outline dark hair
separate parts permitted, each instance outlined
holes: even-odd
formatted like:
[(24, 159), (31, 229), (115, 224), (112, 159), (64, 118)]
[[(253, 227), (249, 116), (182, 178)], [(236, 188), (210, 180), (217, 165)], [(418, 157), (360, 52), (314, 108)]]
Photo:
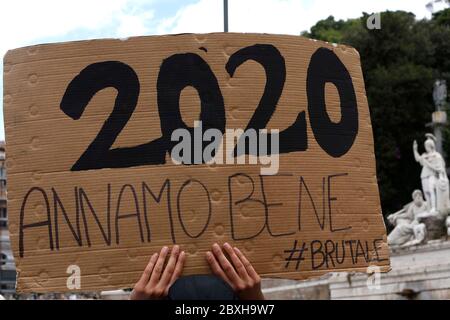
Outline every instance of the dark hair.
[(173, 300), (236, 300), (238, 299), (234, 291), (228, 284), (218, 277), (211, 275), (193, 275), (180, 278), (169, 288), (168, 299)]

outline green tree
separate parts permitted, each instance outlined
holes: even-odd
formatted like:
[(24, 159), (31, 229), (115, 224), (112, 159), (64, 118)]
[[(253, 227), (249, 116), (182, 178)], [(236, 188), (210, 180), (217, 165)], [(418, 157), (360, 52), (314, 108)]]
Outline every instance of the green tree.
[(321, 40), (336, 43), (341, 43), (345, 40), (345, 35), (355, 30), (354, 28), (360, 27), (359, 19), (341, 20), (335, 21), (333, 16), (329, 16), (327, 19), (318, 21), (311, 29), (311, 32), (302, 31), (302, 35), (319, 40)]

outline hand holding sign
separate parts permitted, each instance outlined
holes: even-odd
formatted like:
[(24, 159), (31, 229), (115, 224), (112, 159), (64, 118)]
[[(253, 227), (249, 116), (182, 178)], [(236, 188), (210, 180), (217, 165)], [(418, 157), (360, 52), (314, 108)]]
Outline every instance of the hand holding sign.
[[(261, 290), (261, 279), (251, 264), (242, 252), (236, 247), (231, 247), (229, 243), (225, 243), (222, 248), (217, 244), (212, 245), (212, 252), (208, 251), (206, 254), (206, 258), (214, 274), (230, 285), (237, 294), (241, 300), (263, 300), (264, 296)], [(228, 259), (225, 255), (224, 251), (228, 255)]]
[(167, 296), (170, 286), (178, 279), (182, 272), (185, 259), (185, 252), (180, 250), (179, 246), (175, 245), (172, 249), (167, 264), (165, 264), (169, 249), (168, 247), (163, 247), (158, 255), (158, 253), (153, 254), (139, 281), (136, 284), (131, 294), (130, 299), (133, 300), (150, 300), (161, 299)]
[[(241, 251), (237, 248), (232, 248), (228, 243), (224, 243), (223, 249), (217, 244), (212, 245), (212, 252), (208, 251), (206, 254), (206, 258), (214, 274), (220, 278), (230, 286), (236, 293), (241, 300), (263, 300), (264, 298), (261, 288), (261, 278), (256, 272), (251, 264)], [(159, 253), (153, 254), (141, 277), (134, 287), (130, 297), (131, 300), (158, 300), (167, 297), (170, 288), (180, 276), (182, 273), (186, 256), (184, 251), (180, 251), (179, 245), (175, 245), (172, 249), (170, 256), (166, 264), (169, 248), (164, 246)], [(228, 254), (228, 258), (224, 255)]]

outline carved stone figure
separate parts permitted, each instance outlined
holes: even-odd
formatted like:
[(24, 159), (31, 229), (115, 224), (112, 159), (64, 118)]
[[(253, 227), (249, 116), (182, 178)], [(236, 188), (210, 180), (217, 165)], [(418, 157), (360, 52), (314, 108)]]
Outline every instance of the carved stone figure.
[(444, 80), (436, 80), (434, 84), (433, 95), (433, 99), (435, 104), (438, 108), (444, 105), (447, 97), (447, 88), (446, 81)]
[(424, 224), (419, 222), (419, 218), (425, 214), (427, 214), (428, 206), (426, 202), (424, 201), (422, 192), (419, 190), (415, 190), (412, 194), (413, 201), (403, 207), (403, 209), (387, 217), (388, 221), (395, 227), (389, 235), (388, 240), (389, 245), (396, 246), (407, 246), (421, 243), (424, 241), (426, 234), (426, 228)]
[(413, 150), (415, 159), (422, 167), (421, 177), (422, 183), (422, 188), (430, 213), (441, 213), (446, 215), (450, 207), (449, 188), (449, 183), (446, 171), (445, 161), (439, 152), (436, 151), (434, 137), (432, 134), (426, 134), (427, 138), (424, 144), (426, 152), (420, 155), (418, 152), (418, 146), (415, 140), (413, 144)]
[(413, 201), (405, 206), (399, 211), (387, 217), (389, 222), (395, 227), (388, 237), (388, 243), (393, 246), (408, 246), (422, 243), (428, 240), (441, 238), (446, 233), (450, 237), (450, 208), (449, 181), (447, 175), (445, 162), (441, 154), (436, 151), (435, 138), (433, 135), (428, 133), (424, 144), (425, 150), (424, 154), (419, 154), (417, 141), (413, 141), (413, 151), (415, 159), (422, 167), (421, 176), (420, 174), (423, 193), (419, 190), (413, 191)]

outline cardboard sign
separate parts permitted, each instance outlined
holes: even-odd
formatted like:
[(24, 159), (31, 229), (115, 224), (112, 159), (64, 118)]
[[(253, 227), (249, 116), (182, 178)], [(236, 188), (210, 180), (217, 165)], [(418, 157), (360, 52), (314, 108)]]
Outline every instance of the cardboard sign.
[[(355, 49), (294, 36), (221, 33), (97, 40), (35, 46), (9, 51), (4, 59), (4, 106), (7, 146), (9, 228), (18, 272), (18, 291), (47, 291), (100, 290), (132, 287), (141, 274), (151, 255), (165, 245), (179, 244), (188, 254), (184, 274), (210, 273), (204, 255), (214, 242), (228, 242), (241, 248), (262, 276), (301, 279), (334, 271), (366, 271), (368, 266), (379, 266), (380, 271), (389, 271), (389, 259), (377, 185), (372, 130), (359, 57)], [(251, 144), (251, 133), (244, 139), (228, 139), (233, 129), (257, 133), (257, 149)], [(178, 129), (190, 134), (183, 143), (190, 143), (184, 150), (174, 138)], [(68, 278), (75, 273), (80, 276), (80, 287), (68, 286)], [(224, 134), (220, 139), (212, 139), (206, 132)], [(207, 155), (214, 143), (221, 148)], [(181, 159), (174, 159), (176, 149)]]

